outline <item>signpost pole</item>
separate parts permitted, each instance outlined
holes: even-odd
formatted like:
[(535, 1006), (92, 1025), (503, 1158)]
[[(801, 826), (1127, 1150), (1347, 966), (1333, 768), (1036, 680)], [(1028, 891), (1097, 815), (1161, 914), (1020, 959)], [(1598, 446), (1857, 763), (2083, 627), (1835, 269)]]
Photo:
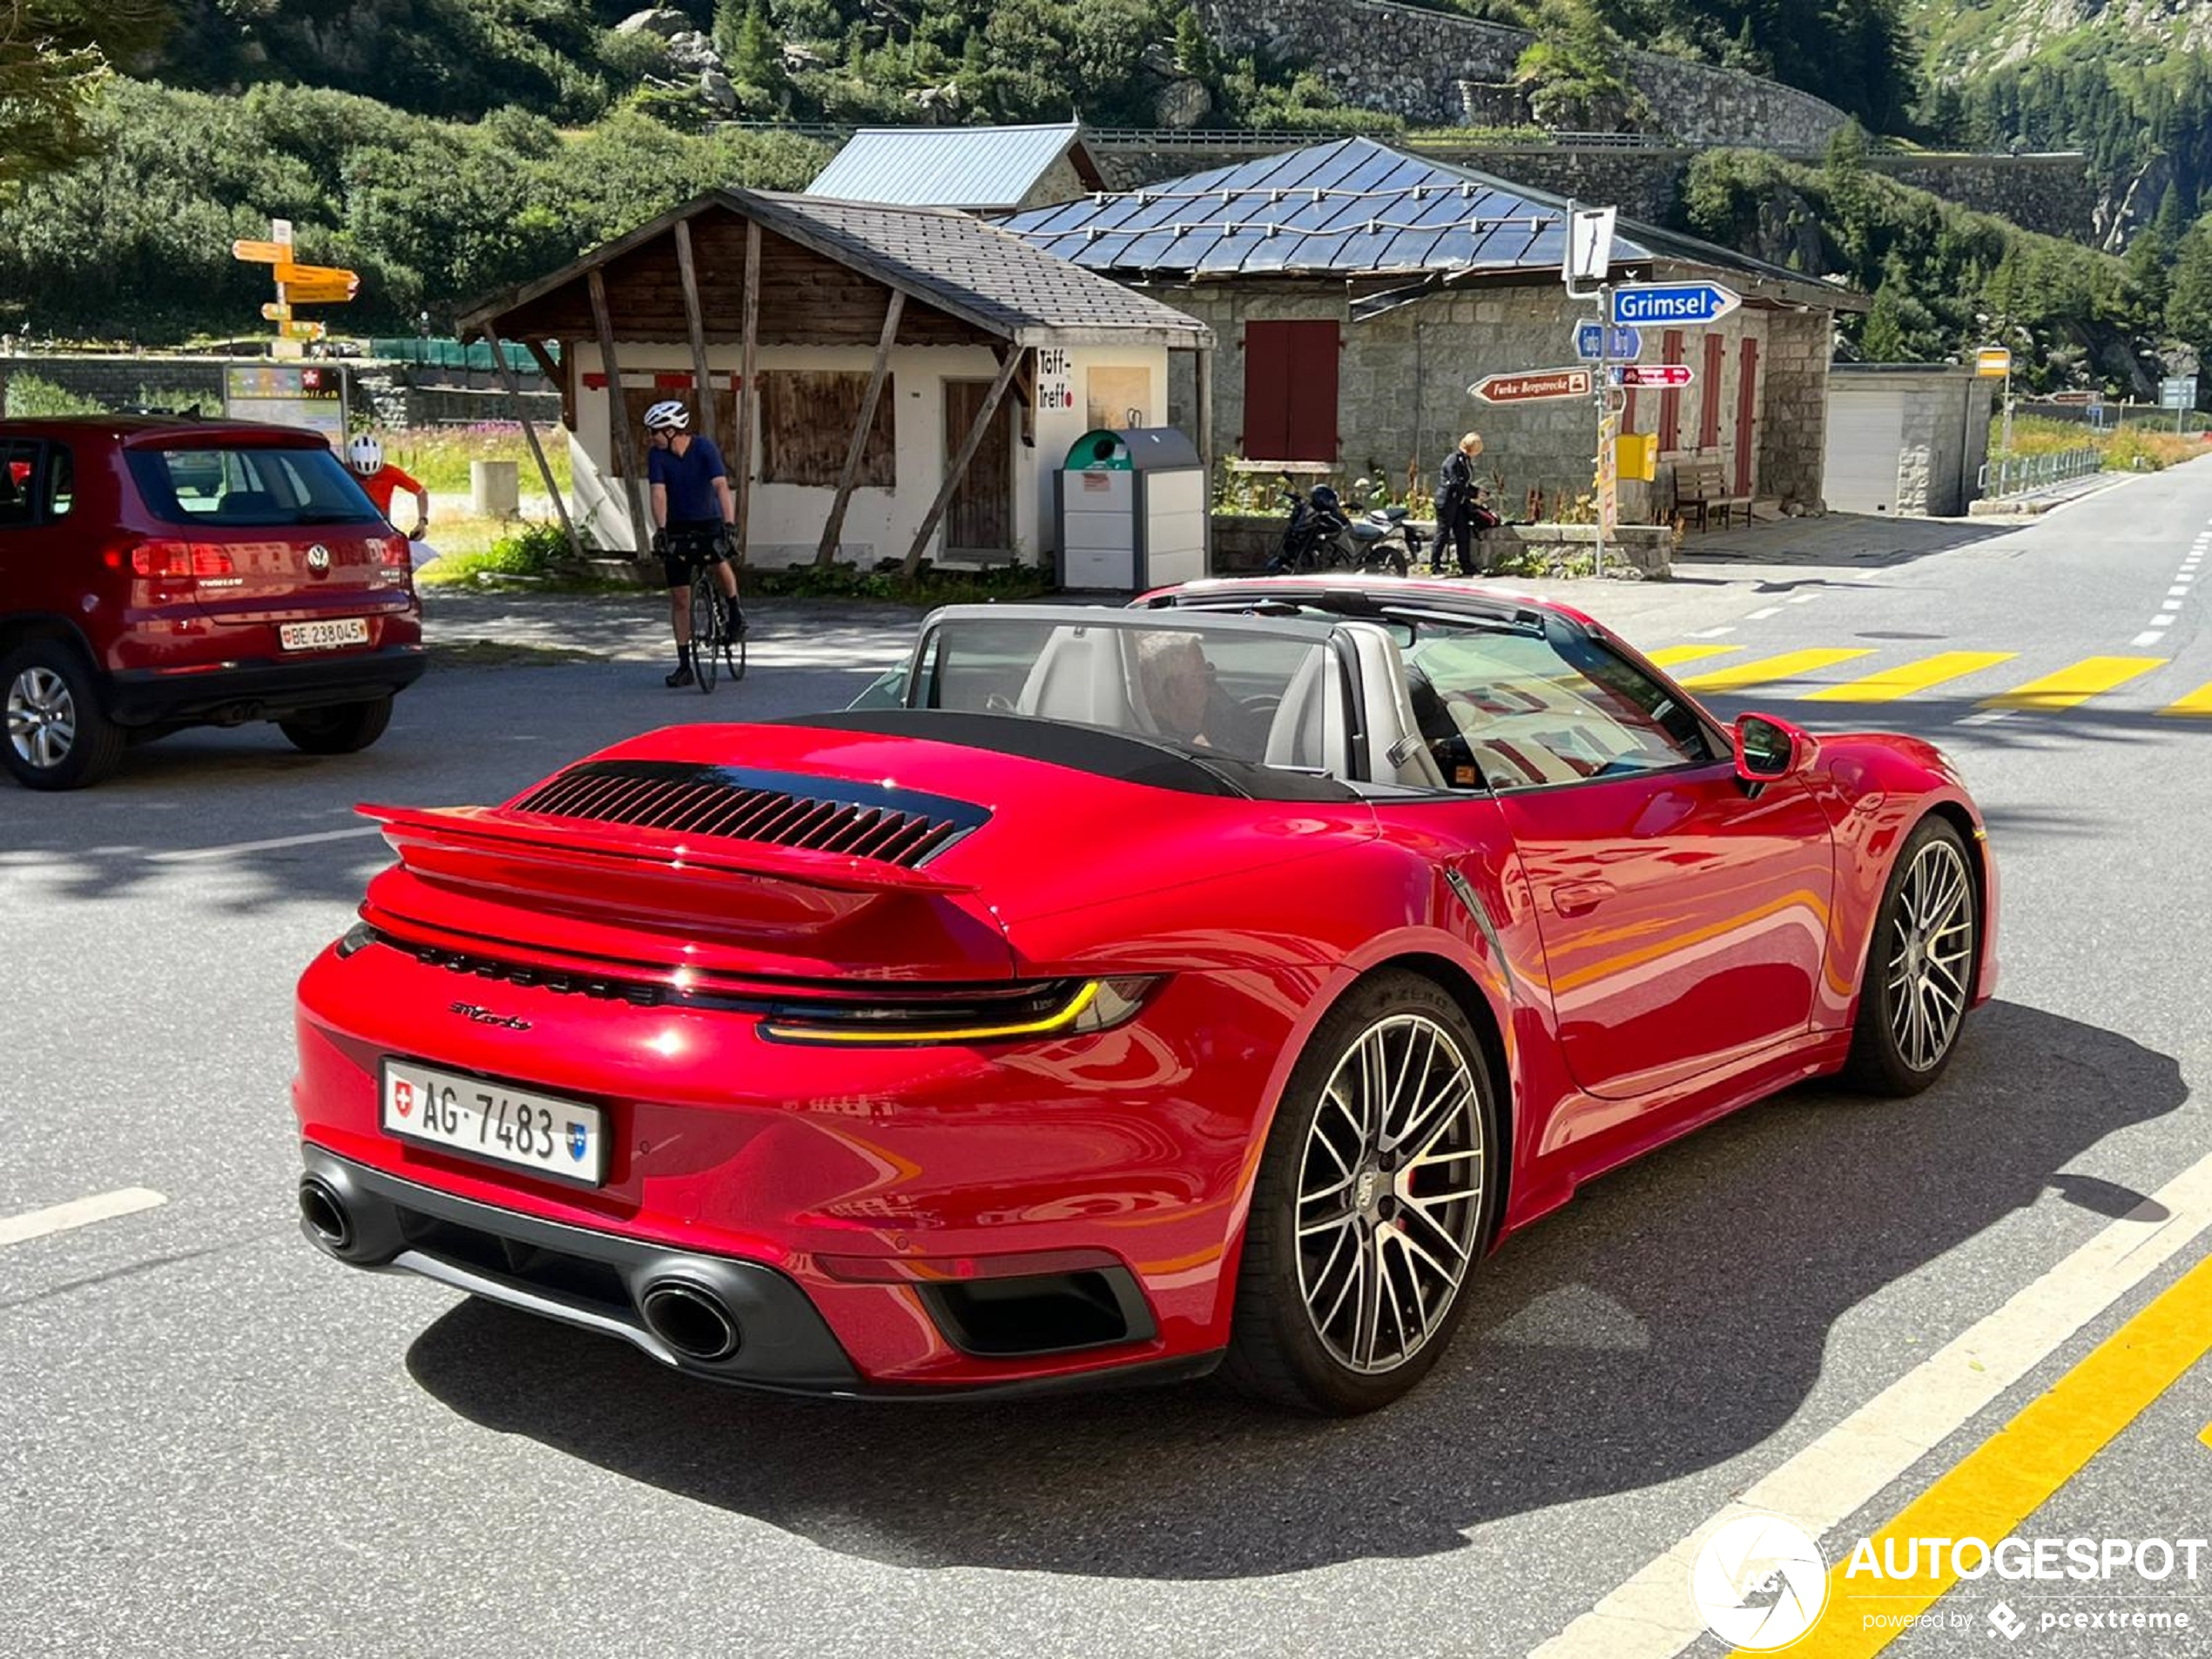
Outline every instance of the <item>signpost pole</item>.
[(1600, 282), (1597, 291), (1600, 329), (1600, 350), (1594, 388), (1598, 442), (1595, 482), (1597, 488), (1596, 516), (1594, 529), (1592, 577), (1602, 577), (1605, 554), (1608, 460), (1605, 451), (1613, 334), (1610, 282)]

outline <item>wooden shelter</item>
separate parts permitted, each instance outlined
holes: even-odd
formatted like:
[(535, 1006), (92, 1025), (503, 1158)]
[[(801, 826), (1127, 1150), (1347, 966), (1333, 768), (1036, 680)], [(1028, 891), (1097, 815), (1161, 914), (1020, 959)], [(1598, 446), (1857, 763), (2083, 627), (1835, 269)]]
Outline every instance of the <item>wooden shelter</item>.
[(1204, 323), (961, 212), (732, 189), (714, 190), (544, 278), (478, 305), (462, 320), (462, 335), (524, 343), (561, 390), (575, 465), (577, 513), (601, 542), (642, 547), (648, 536), (640, 416), (651, 401), (674, 395), (693, 402), (696, 429), (716, 433), (738, 494), (739, 548), (781, 563), (895, 549), (911, 571), (936, 544), (943, 558), (1032, 556), (1049, 544), (1050, 472), (1092, 425), (1164, 424), (1170, 351), (1195, 353), (1204, 386), (1213, 337)]

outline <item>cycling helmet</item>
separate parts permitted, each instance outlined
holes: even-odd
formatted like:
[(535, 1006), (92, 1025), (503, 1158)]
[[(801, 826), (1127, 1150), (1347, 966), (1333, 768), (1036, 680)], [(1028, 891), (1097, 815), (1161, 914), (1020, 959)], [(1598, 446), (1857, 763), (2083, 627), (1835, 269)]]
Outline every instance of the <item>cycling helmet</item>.
[(371, 435), (364, 433), (354, 437), (351, 442), (348, 451), (349, 464), (354, 470), (363, 476), (372, 476), (384, 466), (384, 454), (380, 441)]
[(665, 401), (656, 403), (647, 409), (643, 418), (644, 427), (650, 431), (680, 431), (689, 428), (689, 413), (684, 404), (675, 401)]
[(1316, 488), (1312, 494), (1312, 502), (1316, 509), (1333, 513), (1339, 509), (1340, 499), (1338, 492), (1332, 487), (1325, 484)]

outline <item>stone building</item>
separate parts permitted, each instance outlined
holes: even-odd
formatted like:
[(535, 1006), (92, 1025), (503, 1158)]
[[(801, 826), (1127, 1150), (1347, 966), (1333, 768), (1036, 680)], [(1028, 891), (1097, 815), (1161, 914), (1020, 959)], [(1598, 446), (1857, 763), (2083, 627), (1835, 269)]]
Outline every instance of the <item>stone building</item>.
[[(1561, 280), (1566, 204), (1558, 198), (1356, 138), (1197, 173), (1122, 194), (1097, 194), (1004, 221), (1033, 246), (1114, 277), (1206, 321), (1217, 339), (1210, 397), (1187, 370), (1170, 380), (1170, 420), (1192, 428), (1209, 403), (1211, 453), (1349, 476), (1379, 470), (1399, 488), (1412, 468), (1426, 488), (1462, 431), (1479, 428), (1488, 444), (1481, 469), (1509, 516), (1519, 516), (1532, 489), (1550, 502), (1591, 489), (1596, 424), (1587, 399), (1489, 407), (1469, 395), (1468, 386), (1488, 374), (1574, 364), (1575, 329), (1596, 307), (1568, 296)], [(1743, 295), (1743, 307), (1710, 328), (1645, 328), (1640, 361), (1688, 365), (1691, 386), (1628, 395), (1623, 430), (1657, 435), (1661, 476), (1653, 487), (1623, 488), (1623, 518), (1664, 521), (1692, 480), (1718, 481), (1724, 494), (1810, 508), (1820, 501), (1833, 313), (1865, 306), (1858, 295), (1701, 242), (1624, 220), (1613, 246), (1613, 281), (1712, 279)]]
[(1996, 381), (1978, 377), (1972, 365), (1850, 364), (1831, 369), (1826, 440), (1825, 495), (1830, 508), (1843, 512), (1944, 516), (1963, 515), (1981, 493), (1980, 469), (1987, 448)]

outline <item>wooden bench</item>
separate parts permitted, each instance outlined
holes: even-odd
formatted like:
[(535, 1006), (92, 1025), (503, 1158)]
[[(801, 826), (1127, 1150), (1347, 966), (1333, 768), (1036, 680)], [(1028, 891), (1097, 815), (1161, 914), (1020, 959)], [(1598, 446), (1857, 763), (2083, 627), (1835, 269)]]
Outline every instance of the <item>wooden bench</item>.
[(1719, 459), (1689, 461), (1678, 463), (1676, 471), (1676, 510), (1686, 514), (1694, 509), (1701, 532), (1709, 527), (1709, 515), (1717, 509), (1725, 529), (1732, 514), (1740, 511), (1747, 524), (1750, 519), (1750, 498), (1730, 491)]

